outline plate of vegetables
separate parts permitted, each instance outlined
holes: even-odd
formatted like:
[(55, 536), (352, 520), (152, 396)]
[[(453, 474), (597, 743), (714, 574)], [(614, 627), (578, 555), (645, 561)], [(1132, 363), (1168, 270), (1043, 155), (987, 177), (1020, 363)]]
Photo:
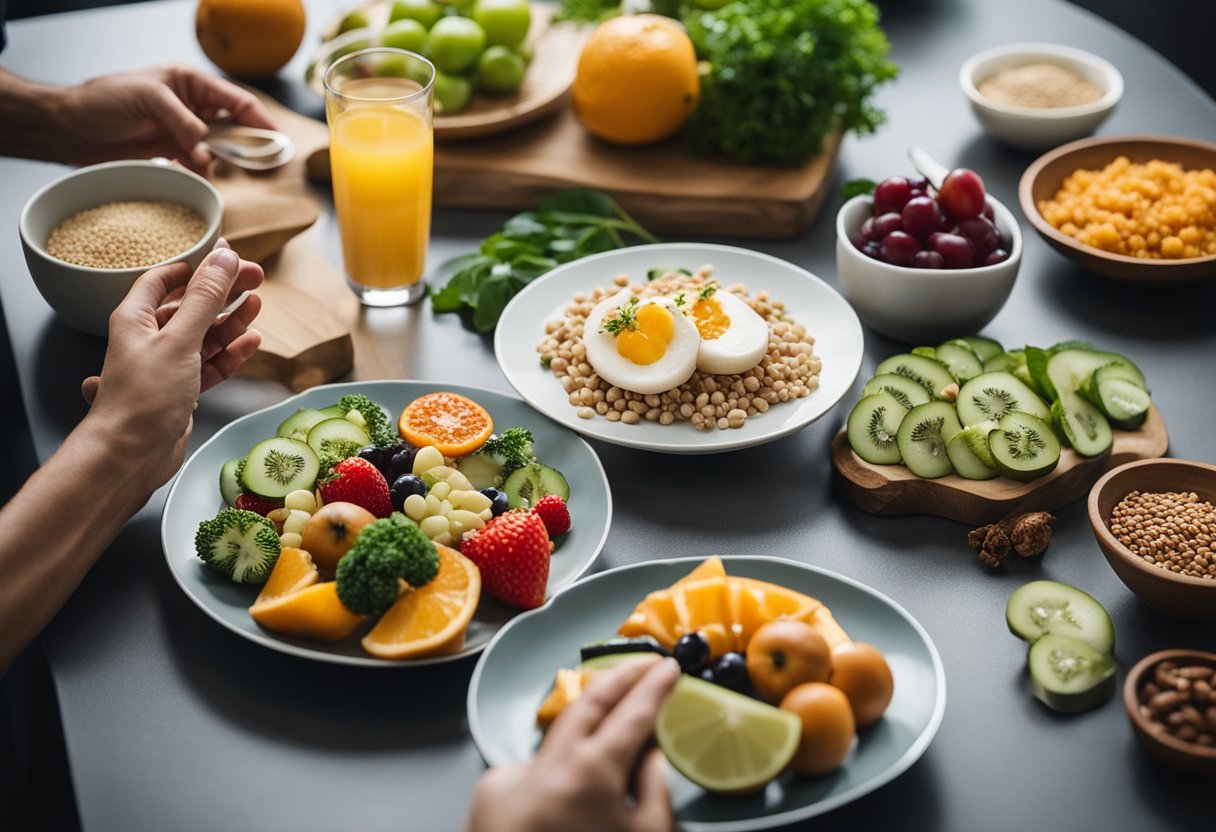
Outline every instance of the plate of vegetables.
[(168, 495), (162, 517), (162, 543), (171, 573), (188, 598), (224, 627), (269, 649), (326, 662), (368, 666), (416, 665), (450, 661), (478, 653), (519, 609), (536, 607), (587, 571), (604, 545), (611, 522), (611, 492), (595, 451), (573, 433), (539, 417), (522, 401), (484, 389), (421, 382), (384, 380), (319, 386), (226, 425), (188, 458)]

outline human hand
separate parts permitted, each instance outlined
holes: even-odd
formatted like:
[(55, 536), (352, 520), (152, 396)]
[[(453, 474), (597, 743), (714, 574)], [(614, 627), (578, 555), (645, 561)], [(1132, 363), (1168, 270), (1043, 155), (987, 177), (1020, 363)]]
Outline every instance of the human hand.
[(109, 340), (101, 375), (87, 378), (82, 385), (82, 393), (91, 406), (88, 421), (106, 432), (106, 441), (126, 450), (130, 458), (147, 461), (138, 467), (148, 494), (168, 480), (182, 463), (200, 393), (228, 378), (258, 349), (262, 336), (249, 326), (262, 307), (260, 297), (251, 293), (237, 309), (218, 321), (217, 316), (231, 301), (262, 284), (263, 270), (255, 263), (242, 261), (222, 238), (194, 272), (183, 262), (155, 268), (142, 275), (109, 320)]
[(659, 709), (681, 675), (679, 667), (671, 658), (657, 661), (634, 660), (596, 676), (585, 692), (556, 718), (539, 750), (529, 762), (491, 768), (482, 778), (476, 790), (468, 832), (668, 832), (674, 828), (664, 754), (657, 748), (645, 749), (653, 733)]
[(86, 164), (122, 158), (171, 157), (198, 173), (203, 173), (212, 159), (209, 151), (200, 144), (220, 110), (227, 110), (235, 121), (250, 127), (275, 128), (268, 110), (253, 94), (221, 78), (184, 66), (171, 65), (130, 73), (103, 76), (67, 90), (59, 133), (63, 144), (63, 162)]

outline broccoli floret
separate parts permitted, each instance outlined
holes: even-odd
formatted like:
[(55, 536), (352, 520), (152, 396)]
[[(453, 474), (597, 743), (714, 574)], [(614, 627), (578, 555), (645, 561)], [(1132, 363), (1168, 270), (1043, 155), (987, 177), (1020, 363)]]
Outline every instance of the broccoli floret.
[(340, 398), (337, 405), (344, 413), (348, 413), (352, 410), (358, 411), (365, 421), (364, 428), (367, 432), (373, 444), (381, 448), (387, 448), (398, 444), (399, 439), (396, 432), (382, 408), (365, 395), (357, 394), (350, 394)]
[(458, 461), (458, 467), (476, 488), (501, 487), (506, 478), (516, 470), (536, 461), (533, 451), (533, 436), (530, 430), (520, 427), (511, 427), (492, 437), (477, 452)]
[(322, 445), (322, 451), (319, 455), (319, 467), (318, 480), (324, 479), (330, 476), (333, 467), (344, 460), (357, 455), (357, 453), (362, 446), (355, 442), (347, 440), (326, 440)]
[(265, 582), (277, 560), (281, 549), (280, 539), (272, 522), (256, 513), (227, 507), (214, 518), (201, 522), (195, 537), (196, 554), (209, 566), (241, 583), (261, 584)]
[(339, 562), (336, 571), (337, 594), (342, 603), (353, 612), (365, 615), (379, 615), (390, 607), (399, 595), (399, 579), (403, 579), (412, 587), (421, 587), (433, 579), (439, 570), (439, 557), (434, 545), (418, 527), (401, 513), (394, 512), (390, 517), (374, 521), (362, 529), (351, 547)]

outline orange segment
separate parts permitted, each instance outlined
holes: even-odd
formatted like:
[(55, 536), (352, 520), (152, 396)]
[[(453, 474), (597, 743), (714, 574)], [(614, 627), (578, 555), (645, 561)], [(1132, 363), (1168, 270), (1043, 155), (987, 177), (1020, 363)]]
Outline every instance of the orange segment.
[(676, 582), (672, 587), (712, 577), (726, 577), (726, 572), (720, 557), (715, 555), (704, 560), (690, 573)]
[(258, 624), (270, 630), (284, 634), (326, 641), (337, 641), (351, 635), (364, 618), (351, 612), (338, 599), (335, 581), (313, 584), (292, 593), (256, 603), (249, 610), (250, 614)]
[(409, 404), (400, 415), (398, 427), (400, 435), (416, 447), (433, 446), (447, 457), (462, 456), (475, 451), (487, 441), (493, 432), (493, 422), (488, 412), (477, 403), (459, 394), (448, 392), (436, 392), (419, 397)]
[(619, 634), (626, 637), (651, 636), (666, 648), (671, 649), (684, 630), (678, 618), (670, 590), (659, 590), (648, 594), (619, 629)]
[(439, 571), (435, 578), (423, 587), (406, 591), (362, 640), (363, 647), (369, 654), (386, 659), (419, 658), (456, 652), (462, 647), (468, 625), (478, 605), (481, 583), (479, 570), (470, 560), (448, 547), (436, 545), (441, 560)]
[(319, 577), (318, 570), (308, 552), (298, 548), (284, 547), (269, 577), (255, 600), (255, 606), (298, 591), (316, 583)]

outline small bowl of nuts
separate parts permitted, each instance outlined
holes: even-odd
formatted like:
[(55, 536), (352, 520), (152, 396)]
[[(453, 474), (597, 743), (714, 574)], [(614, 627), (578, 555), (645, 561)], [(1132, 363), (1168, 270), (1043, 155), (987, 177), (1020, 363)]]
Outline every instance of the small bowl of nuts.
[(1191, 620), (1216, 620), (1216, 466), (1183, 460), (1156, 459), (1131, 462), (1114, 468), (1096, 483), (1088, 497), (1088, 514), (1096, 539), (1107, 561), (1124, 584), (1156, 611), (1169, 617)]
[(109, 316), (124, 298), (136, 279), (151, 267), (183, 260), (195, 269), (218, 238), (223, 212), (222, 197), (207, 180), (177, 165), (152, 161), (131, 160), (102, 163), (70, 172), (35, 193), (26, 204), (18, 224), (26, 261), (36, 287), (50, 306), (67, 323), (90, 334), (107, 335)]
[(1158, 761), (1176, 770), (1209, 777), (1216, 774), (1216, 654), (1191, 649), (1171, 649), (1150, 654), (1137, 663), (1127, 675), (1123, 691), (1124, 704), (1137, 739), (1146, 752)]

